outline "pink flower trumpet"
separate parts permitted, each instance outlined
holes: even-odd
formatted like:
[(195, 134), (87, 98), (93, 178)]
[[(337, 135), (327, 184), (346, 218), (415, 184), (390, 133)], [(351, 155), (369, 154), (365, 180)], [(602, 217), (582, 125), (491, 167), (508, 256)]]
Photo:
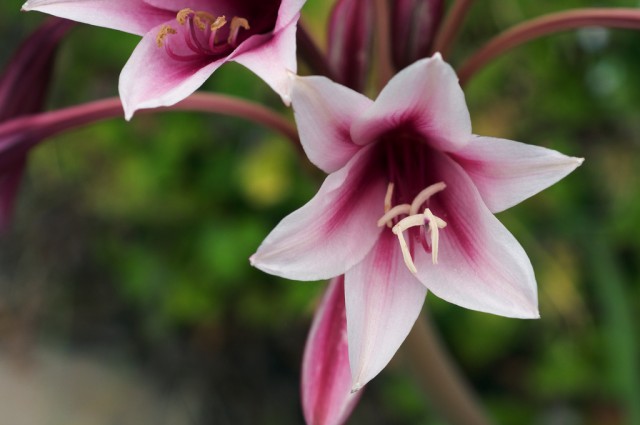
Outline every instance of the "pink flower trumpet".
[(410, 331), (422, 307), (427, 290), (452, 303), (479, 311), (517, 318), (539, 318), (536, 282), (531, 264), (521, 245), (492, 214), (505, 210), (558, 181), (582, 163), (582, 159), (565, 156), (553, 150), (507, 140), (472, 135), (469, 112), (455, 72), (438, 54), (410, 65), (391, 79), (375, 101), (322, 77), (295, 77), (292, 87), (292, 102), (302, 144), (311, 161), (329, 174), (313, 199), (280, 222), (250, 259), (252, 264), (265, 272), (295, 280), (319, 280), (345, 274), (345, 302), (352, 391), (357, 391), (385, 367)]
[(296, 72), (295, 32), (300, 10), (305, 0), (108, 0), (27, 0), (22, 10), (35, 10), (90, 24), (142, 35), (142, 39), (121, 73), (119, 87), (126, 118), (130, 119), (137, 109), (172, 105), (185, 98), (202, 85), (216, 69), (229, 60), (238, 62), (259, 76), (280, 95), (285, 103), (289, 103), (288, 72)]

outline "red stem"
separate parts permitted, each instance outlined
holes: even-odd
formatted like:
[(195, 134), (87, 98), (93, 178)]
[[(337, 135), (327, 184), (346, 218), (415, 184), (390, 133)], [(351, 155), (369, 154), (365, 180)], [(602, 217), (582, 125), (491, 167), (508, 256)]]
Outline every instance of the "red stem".
[(458, 73), (461, 85), (465, 83), (479, 70), (495, 58), (515, 47), (542, 36), (581, 27), (592, 26), (633, 29), (640, 29), (640, 10), (633, 8), (589, 8), (585, 9), (578, 9), (545, 15), (517, 25), (505, 31), (492, 39), (461, 66)]
[[(32, 115), (22, 116), (0, 124), (0, 169), (13, 162), (19, 155), (23, 155), (27, 150), (45, 139), (66, 131), (95, 122), (118, 117), (123, 117), (123, 111), (120, 98), (114, 97), (54, 111)], [(300, 144), (295, 126), (283, 117), (264, 106), (241, 99), (218, 94), (196, 93), (179, 103), (170, 107), (142, 110), (138, 113), (147, 113), (176, 110), (193, 111), (224, 114), (244, 118), (263, 125), (279, 132), (293, 142), (296, 147), (300, 149)]]

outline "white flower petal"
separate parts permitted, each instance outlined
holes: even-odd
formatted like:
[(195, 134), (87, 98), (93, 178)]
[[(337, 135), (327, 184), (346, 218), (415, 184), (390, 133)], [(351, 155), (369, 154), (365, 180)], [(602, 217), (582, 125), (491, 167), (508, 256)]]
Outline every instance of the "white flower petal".
[(385, 228), (377, 243), (364, 260), (348, 271), (345, 277), (345, 288), (350, 362), (354, 389), (359, 389), (376, 376), (389, 362), (408, 334), (420, 313), (427, 291), (425, 287), (411, 274), (404, 264), (397, 239), (389, 229)]
[(498, 138), (474, 136), (465, 147), (453, 155), (457, 162), (461, 164), (474, 182), (484, 201), (492, 212), (496, 213), (509, 208), (532, 196), (555, 183), (570, 173), (582, 163), (584, 159), (567, 156), (553, 150), (541, 147)]

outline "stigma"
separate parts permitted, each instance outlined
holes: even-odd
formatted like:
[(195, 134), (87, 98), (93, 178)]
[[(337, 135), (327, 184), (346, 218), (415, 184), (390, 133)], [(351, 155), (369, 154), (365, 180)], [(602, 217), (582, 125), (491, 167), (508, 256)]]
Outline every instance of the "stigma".
[(213, 56), (218, 56), (227, 54), (237, 47), (240, 32), (251, 29), (248, 20), (241, 17), (234, 16), (228, 26), (225, 15), (217, 16), (205, 11), (195, 11), (189, 8), (184, 8), (177, 13), (175, 22), (186, 29), (182, 31), (184, 38), (184, 47), (177, 51), (173, 48), (169, 37), (177, 35), (179, 31), (174, 27), (167, 24), (162, 26), (156, 37), (158, 47), (164, 47), (167, 55), (176, 60), (183, 61), (195, 60)]
[[(410, 204), (401, 204), (391, 207), (394, 187), (392, 182), (389, 184), (384, 202), (384, 215), (378, 220), (377, 225), (380, 227), (387, 225), (398, 238), (405, 265), (413, 274), (417, 274), (417, 269), (412, 258), (411, 250), (404, 236), (404, 232), (412, 228), (417, 227), (421, 229), (421, 236), (428, 233), (430, 237), (430, 242), (428, 246), (423, 243), (426, 252), (430, 250), (433, 264), (437, 264), (438, 260), (439, 231), (445, 228), (447, 224), (445, 221), (433, 214), (430, 208), (426, 208), (420, 213), (419, 211), (423, 204), (427, 203), (432, 196), (446, 188), (445, 182), (438, 182), (422, 190), (414, 199)], [(400, 220), (400, 216), (406, 216)]]

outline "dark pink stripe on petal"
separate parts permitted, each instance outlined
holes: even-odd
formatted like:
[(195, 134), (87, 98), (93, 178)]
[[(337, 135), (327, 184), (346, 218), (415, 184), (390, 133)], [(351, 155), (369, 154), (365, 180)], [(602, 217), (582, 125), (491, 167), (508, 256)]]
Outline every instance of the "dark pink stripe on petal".
[(302, 381), (302, 400), (304, 415), (308, 425), (338, 425), (344, 423), (359, 400), (361, 392), (351, 394), (351, 374), (349, 365), (344, 292), (344, 276), (340, 276), (331, 281), (320, 306), (315, 316), (307, 341), (303, 362)]
[(471, 309), (511, 317), (538, 318), (536, 281), (531, 264), (524, 250), (514, 237), (495, 217), (488, 209), (470, 178), (458, 164), (443, 153), (435, 152), (431, 165), (435, 175), (447, 184), (447, 188), (433, 198), (432, 207), (433, 213), (447, 222), (447, 227), (440, 231), (440, 239), (438, 264), (432, 264), (431, 255), (418, 248), (414, 259), (420, 280), (436, 295), (450, 302)]

